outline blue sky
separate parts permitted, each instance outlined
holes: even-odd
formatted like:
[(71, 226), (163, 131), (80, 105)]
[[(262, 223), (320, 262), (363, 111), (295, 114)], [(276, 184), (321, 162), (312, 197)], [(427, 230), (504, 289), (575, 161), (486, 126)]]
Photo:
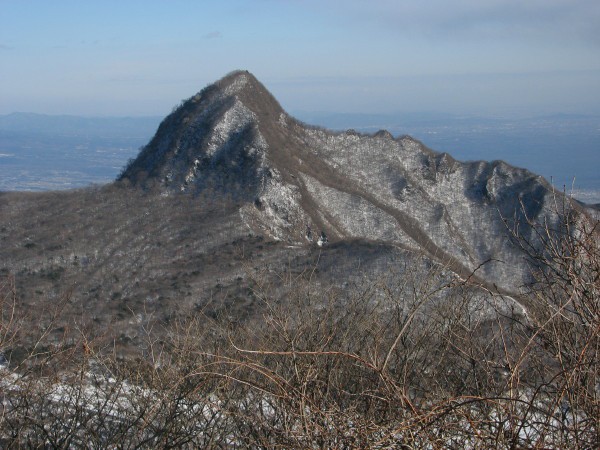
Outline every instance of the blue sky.
[(559, 113), (600, 113), (600, 1), (596, 0), (329, 0), (130, 1), (0, 0), (0, 114), (22, 111), (56, 114), (114, 115), (165, 115), (178, 102), (234, 69), (250, 69), (289, 111), (381, 112), (408, 111), (429, 111), (489, 115), (527, 115)]

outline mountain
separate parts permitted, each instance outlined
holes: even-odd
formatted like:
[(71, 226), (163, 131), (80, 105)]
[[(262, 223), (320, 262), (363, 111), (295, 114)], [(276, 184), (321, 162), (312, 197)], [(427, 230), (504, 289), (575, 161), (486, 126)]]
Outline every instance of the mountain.
[[(304, 124), (288, 115), (260, 82), (248, 72), (234, 72), (188, 99), (163, 120), (153, 138), (128, 165), (115, 183), (70, 191), (42, 192), (0, 192), (0, 279), (13, 279), (23, 330), (33, 330), (52, 322), (50, 338), (59, 341), (72, 326), (100, 329), (124, 355), (158, 322), (163, 327), (191, 314), (225, 318), (233, 322), (260, 318), (270, 303), (265, 300), (264, 291), (280, 305), (297, 292), (300, 279), (317, 286), (325, 303), (332, 292), (346, 301), (364, 292), (365, 298), (405, 298), (435, 293), (433, 304), (453, 295), (453, 290), (468, 291), (470, 304), (487, 306), (486, 292), (506, 294), (510, 311), (528, 306), (521, 296), (521, 287), (529, 282), (531, 270), (520, 249), (510, 240), (512, 230), (534, 245), (539, 239), (527, 221), (537, 221), (552, 227), (558, 220), (555, 205), (562, 202), (581, 212), (583, 207), (554, 191), (542, 177), (499, 161), (461, 163), (447, 154), (435, 152), (409, 136), (395, 138), (385, 130), (366, 135), (354, 131), (332, 132)], [(386, 287), (383, 291), (369, 285), (376, 281)]]
[(464, 278), (477, 269), (476, 279), (513, 293), (526, 281), (524, 261), (506, 237), (506, 220), (541, 219), (549, 214), (546, 208), (557, 194), (542, 177), (499, 161), (461, 163), (446, 153), (437, 153), (407, 135), (397, 139), (384, 130), (367, 136), (351, 130), (339, 133), (308, 126), (289, 116), (260, 82), (250, 72), (233, 72), (186, 101), (162, 122), (155, 136), (120, 177), (142, 186), (155, 185), (165, 192), (217, 190), (244, 201), (239, 213), (249, 228), (270, 238), (297, 244), (321, 243), (325, 238), (330, 242), (358, 239), (389, 244), (424, 253)]

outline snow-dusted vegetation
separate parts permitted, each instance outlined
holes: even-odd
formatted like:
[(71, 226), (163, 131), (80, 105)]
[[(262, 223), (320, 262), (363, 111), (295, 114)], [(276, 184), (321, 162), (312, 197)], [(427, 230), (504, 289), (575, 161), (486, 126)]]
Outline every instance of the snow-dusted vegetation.
[[(136, 359), (120, 360), (103, 331), (74, 322), (72, 331), (64, 331), (62, 340), (49, 339), (59, 316), (49, 311), (38, 311), (48, 317), (25, 355), (13, 355), (0, 371), (3, 413), (0, 419), (0, 442), (6, 447), (115, 448), (197, 447), (218, 448), (591, 448), (598, 447), (599, 419), (599, 291), (600, 249), (595, 225), (566, 216), (561, 230), (550, 230), (543, 224), (529, 223), (547, 245), (535, 253), (527, 240), (514, 236), (532, 260), (541, 261), (534, 275), (539, 282), (521, 301), (528, 305), (527, 315), (510, 298), (472, 288), (468, 282), (446, 277), (444, 267), (416, 260), (392, 278), (367, 281), (347, 292), (317, 285), (310, 272), (297, 276), (280, 272), (282, 283), (273, 284), (264, 272), (253, 272), (254, 294), (265, 307), (263, 316), (241, 324), (228, 316), (209, 317), (201, 312), (169, 324), (166, 335), (155, 330), (159, 323), (141, 319), (143, 332)], [(3, 277), (0, 287), (2, 314), (0, 346), (5, 349), (15, 348), (23, 336), (32, 334), (15, 314), (18, 294), (12, 277)], [(418, 267), (430, 267), (424, 274)]]

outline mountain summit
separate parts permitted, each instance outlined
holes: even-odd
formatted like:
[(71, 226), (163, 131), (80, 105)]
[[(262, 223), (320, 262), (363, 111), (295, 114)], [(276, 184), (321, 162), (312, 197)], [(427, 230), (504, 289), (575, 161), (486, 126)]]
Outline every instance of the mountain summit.
[(161, 123), (155, 136), (119, 177), (138, 185), (159, 187), (167, 194), (173, 191), (216, 191), (230, 195), (243, 202), (239, 212), (245, 224), (254, 231), (275, 239), (306, 245), (352, 239), (380, 242), (423, 253), (446, 266), (461, 277), (473, 277), (512, 293), (524, 282), (525, 262), (507, 238), (506, 219), (517, 222), (523, 218), (555, 220), (545, 206), (556, 194), (542, 177), (499, 161), (461, 163), (446, 153), (436, 153), (409, 136), (395, 138), (385, 130), (367, 136), (351, 130), (339, 133), (306, 125), (289, 116), (263, 85), (249, 72), (237, 70), (185, 101)]

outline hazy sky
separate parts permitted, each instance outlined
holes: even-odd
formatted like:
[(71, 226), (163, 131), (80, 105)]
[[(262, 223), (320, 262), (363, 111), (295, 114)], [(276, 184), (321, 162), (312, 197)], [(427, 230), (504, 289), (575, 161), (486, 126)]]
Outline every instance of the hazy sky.
[(492, 115), (565, 113), (600, 113), (600, 0), (215, 0), (130, 1), (0, 0), (0, 114), (23, 111), (57, 114), (114, 115), (164, 115), (181, 100), (234, 69), (247, 69), (256, 75), (289, 111), (385, 112), (400, 111), (433, 111)]

